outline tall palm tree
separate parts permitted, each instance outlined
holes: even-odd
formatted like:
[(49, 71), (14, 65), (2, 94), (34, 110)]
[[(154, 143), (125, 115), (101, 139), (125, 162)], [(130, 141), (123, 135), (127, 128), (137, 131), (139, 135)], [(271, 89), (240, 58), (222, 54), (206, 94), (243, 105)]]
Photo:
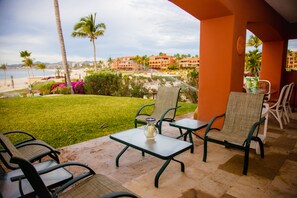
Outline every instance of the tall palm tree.
[(250, 51), (246, 54), (245, 64), (245, 68), (247, 72), (248, 71), (254, 76), (259, 76), (259, 74), (261, 67), (261, 61), (262, 53), (257, 50), (259, 49), (254, 49), (256, 50)]
[(255, 35), (251, 35), (247, 43), (247, 46), (255, 47), (257, 50), (259, 46), (262, 45), (262, 41), (256, 36)]
[(43, 70), (43, 75), (45, 78), (45, 73), (46, 65), (43, 63), (38, 63), (40, 64), (36, 64), (37, 68)]
[(6, 84), (6, 72), (7, 68), (6, 64), (1, 64), (0, 69), (3, 70), (4, 74), (4, 87)]
[(109, 57), (107, 61), (109, 68), (110, 68), (113, 61), (111, 57)]
[(30, 57), (32, 53), (33, 52), (29, 52), (26, 50), (22, 51), (20, 51), (20, 57), (24, 59), (22, 61), (24, 66), (29, 68), (28, 72), (29, 79), (30, 77), (30, 73), (29, 71), (31, 71), (33, 78), (34, 76), (32, 69), (33, 63), (33, 59), (30, 58)]
[(245, 60), (245, 70), (250, 72), (253, 76), (259, 76), (259, 75), (261, 68), (261, 64), (262, 54), (258, 49), (259, 46), (262, 45), (262, 41), (256, 36), (255, 35), (251, 35), (247, 43), (247, 46), (250, 46), (255, 48), (255, 50), (249, 51), (250, 52), (246, 53)]
[(96, 59), (96, 52), (95, 39), (100, 36), (103, 36), (106, 28), (105, 24), (103, 23), (96, 24), (96, 13), (92, 14), (89, 15), (89, 16), (81, 18), (79, 22), (74, 26), (72, 34), (72, 37), (76, 37), (89, 38), (93, 45), (94, 58), (94, 62), (95, 72), (97, 72)]
[(74, 92), (72, 88), (68, 65), (67, 60), (65, 45), (63, 35), (61, 23), (60, 16), (58, 0), (53, 0), (54, 4), (55, 14), (57, 28), (57, 32), (58, 32), (60, 46), (62, 58), (62, 65), (64, 69), (64, 72), (66, 76), (66, 81), (67, 87), (70, 87), (71, 93), (72, 95)]

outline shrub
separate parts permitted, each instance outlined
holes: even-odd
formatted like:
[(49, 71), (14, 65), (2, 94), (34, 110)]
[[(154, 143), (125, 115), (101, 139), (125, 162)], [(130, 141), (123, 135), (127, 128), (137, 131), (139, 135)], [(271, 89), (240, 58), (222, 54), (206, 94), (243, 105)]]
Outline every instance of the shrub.
[[(70, 94), (71, 92), (70, 88), (68, 87), (66, 87), (66, 83), (56, 83), (51, 86), (51, 92), (57, 94)], [(72, 87), (75, 94), (84, 94), (84, 88), (83, 83), (84, 85), (83, 81), (78, 81), (76, 82), (71, 82)]]
[(90, 94), (103, 95), (107, 95), (111, 96), (112, 95), (116, 95), (116, 93), (119, 89), (121, 75), (119, 75), (109, 72), (103, 72), (99, 73), (91, 75), (85, 77), (85, 81), (84, 85), (85, 93)]
[(71, 82), (73, 89), (75, 94), (84, 94), (84, 82), (82, 81), (77, 81), (75, 82)]
[(54, 83), (55, 85), (55, 82), (53, 81), (49, 81), (45, 82), (40, 82), (34, 83), (33, 88), (33, 89), (37, 89), (41, 95), (47, 95), (51, 93), (51, 88)]

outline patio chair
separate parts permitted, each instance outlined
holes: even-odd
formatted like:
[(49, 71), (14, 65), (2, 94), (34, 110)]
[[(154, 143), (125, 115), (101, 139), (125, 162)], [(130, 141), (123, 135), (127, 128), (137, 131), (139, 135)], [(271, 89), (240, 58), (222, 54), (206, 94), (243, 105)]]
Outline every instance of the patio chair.
[(271, 85), (270, 81), (266, 80), (259, 80), (259, 89), (264, 91), (265, 97), (264, 96), (264, 101), (266, 102), (270, 100), (271, 92)]
[(287, 91), (283, 102), (284, 112), (284, 118), (285, 124), (289, 123), (290, 121), (290, 117), (293, 117), (292, 108), (291, 110), (290, 102), (293, 91), (295, 85), (293, 81), (292, 83), (290, 83)]
[[(179, 94), (181, 89), (178, 87), (160, 87), (158, 91), (155, 103), (149, 104), (143, 106), (137, 111), (134, 122), (135, 127), (136, 129), (138, 124), (146, 124), (146, 118), (151, 117), (156, 119), (156, 127), (158, 128), (160, 135), (162, 132), (162, 122), (166, 121), (167, 122), (173, 122), (175, 117), (176, 111), (179, 106), (177, 106), (178, 102)], [(152, 114), (150, 114), (144, 113), (147, 108), (152, 106), (154, 106), (154, 108)]]
[(282, 121), (284, 112), (284, 107), (285, 95), (289, 94), (288, 93), (289, 85), (285, 85), (281, 90), (279, 97), (275, 103), (269, 103), (270, 107), (269, 106), (269, 111), (278, 122), (280, 126), (281, 129), (283, 129), (283, 125)]
[[(11, 171), (0, 174), (0, 191), (2, 195), (4, 198), (9, 197), (13, 198), (14, 197), (36, 197), (36, 194), (34, 190), (31, 186), (27, 179), (22, 180), (21, 185), (21, 191), (20, 189), (19, 182), (12, 182), (11, 179), (12, 178), (16, 176), (22, 175), (24, 174), (21, 169), (16, 169)], [(52, 190), (64, 184), (73, 178), (73, 175), (67, 170), (62, 167), (47, 173), (41, 175), (41, 178), (48, 189)], [(40, 163), (34, 163), (33, 165), (37, 171), (40, 171), (57, 165), (57, 163), (53, 160), (47, 160), (49, 161), (44, 161)]]
[[(41, 161), (42, 158), (48, 156), (50, 157), (58, 163), (59, 163), (59, 159), (58, 157), (59, 151), (56, 150), (52, 147), (46, 143), (44, 141), (35, 139), (33, 136), (28, 133), (20, 131), (9, 131), (11, 132), (0, 133), (0, 143), (2, 146), (4, 148), (0, 150), (0, 158), (5, 166), (9, 169), (15, 169), (20, 168), (15, 164), (10, 163), (10, 161), (11, 157), (15, 154), (21, 156), (31, 162), (37, 161)], [(15, 134), (13, 133), (23, 134), (27, 135), (32, 138), (19, 142), (14, 145), (7, 136), (9, 134)]]
[[(258, 136), (259, 125), (265, 121), (265, 117), (261, 118), (263, 102), (264, 98), (264, 94), (251, 94), (247, 93), (231, 92), (229, 96), (226, 111), (226, 113), (222, 114), (211, 119), (206, 129), (204, 140), (204, 150), (203, 161), (206, 162), (207, 154), (207, 142), (211, 142), (219, 144), (225, 145), (225, 147), (234, 147), (242, 150), (245, 152), (244, 161), (243, 174), (247, 175), (249, 159), (249, 153), (251, 140), (259, 142), (260, 150), (262, 159), (264, 156), (264, 149), (262, 140)], [(213, 123), (219, 118), (224, 117), (224, 121), (222, 129), (212, 128)]]
[[(23, 179), (27, 179), (31, 185), (35, 192), (38, 197), (46, 198), (57, 197), (63, 198), (64, 197), (77, 197), (75, 198), (84, 197), (93, 198), (104, 197), (131, 197), (136, 198), (137, 196), (130, 192), (119, 183), (105, 176), (100, 174), (96, 174), (92, 169), (85, 165), (79, 163), (73, 162), (69, 162), (61, 164), (39, 171), (37, 171), (31, 163), (25, 159), (14, 155), (11, 159), (11, 163), (16, 163), (20, 167), (24, 174), (25, 175), (16, 176), (10, 179), (14, 182), (18, 181), (22, 182)], [(69, 181), (61, 186), (52, 191), (48, 189), (43, 181), (40, 176), (41, 175), (51, 172), (62, 167), (75, 167), (73, 166), (80, 167), (85, 170), (84, 173), (79, 174)], [(68, 190), (69, 186), (71, 188)], [(63, 191), (67, 189), (67, 191)]]

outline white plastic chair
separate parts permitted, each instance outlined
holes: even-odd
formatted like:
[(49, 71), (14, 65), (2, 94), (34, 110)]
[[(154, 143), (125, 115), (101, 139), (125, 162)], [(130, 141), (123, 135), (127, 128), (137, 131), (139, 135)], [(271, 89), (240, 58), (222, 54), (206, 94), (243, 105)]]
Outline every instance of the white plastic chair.
[(276, 103), (270, 105), (269, 111), (274, 117), (278, 122), (280, 126), (281, 129), (283, 129), (282, 119), (284, 112), (283, 104), (284, 98), (285, 95), (287, 90), (288, 90), (289, 85), (285, 85), (281, 90), (279, 97)]
[(270, 81), (266, 80), (259, 80), (259, 89), (262, 89), (266, 91), (264, 92), (265, 96), (264, 101), (266, 102), (270, 100), (271, 92), (271, 85)]
[(290, 104), (290, 102), (292, 94), (295, 84), (293, 82), (289, 84), (288, 91), (286, 92), (285, 99), (283, 102), (284, 110), (284, 118), (285, 124), (289, 123), (290, 121), (290, 117), (293, 117), (292, 110)]

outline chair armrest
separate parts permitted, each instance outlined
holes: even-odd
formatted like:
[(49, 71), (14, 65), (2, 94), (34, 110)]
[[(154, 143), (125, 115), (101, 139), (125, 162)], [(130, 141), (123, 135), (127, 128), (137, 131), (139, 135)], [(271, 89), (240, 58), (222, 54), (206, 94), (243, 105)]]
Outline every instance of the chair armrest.
[(261, 120), (253, 124), (251, 128), (247, 138), (245, 142), (246, 144), (250, 144), (250, 142), (253, 136), (254, 132), (259, 125), (263, 123), (265, 123), (263, 122), (267, 119), (264, 117), (263, 117), (260, 119)]
[[(83, 173), (73, 178), (64, 184), (60, 187), (55, 190), (53, 194), (53, 197), (57, 197), (58, 194), (66, 189), (75, 183), (85, 178), (95, 174), (94, 170), (89, 167), (86, 165), (80, 163), (74, 162), (67, 162), (65, 163), (56, 165), (40, 171), (38, 171), (38, 174), (41, 175), (52, 171), (57, 169), (62, 168), (69, 166), (79, 166), (87, 169), (89, 171), (84, 173)], [(12, 182), (16, 181), (20, 181), (21, 183), (21, 180), (26, 178), (25, 175), (21, 175), (13, 177), (10, 179)]]
[(128, 192), (111, 192), (113, 193), (109, 193), (101, 197), (102, 198), (112, 198), (125, 197), (129, 197), (136, 198), (138, 197), (133, 194)]
[[(152, 106), (156, 103), (151, 103), (153, 104), (147, 104), (139, 108), (139, 110), (137, 112), (135, 117), (139, 116), (137, 115), (143, 115), (139, 113), (146, 107)], [(146, 115), (146, 114), (145, 113), (145, 115)]]
[(33, 140), (36, 140), (36, 138), (31, 134), (27, 132), (16, 130), (12, 131), (10, 131), (2, 133), (5, 135), (14, 134), (23, 134), (31, 138), (29, 139), (28, 139), (18, 142), (15, 144), (14, 145), (16, 146), (24, 143), (29, 142)]
[(48, 148), (52, 153), (56, 153), (59, 154), (61, 153), (50, 146), (49, 145), (36, 142), (27, 142), (16, 146), (16, 148), (19, 148), (28, 146), (33, 145), (37, 145), (42, 146)]
[(205, 131), (205, 136), (206, 138), (207, 134), (209, 131), (214, 129), (218, 130), (220, 129), (215, 128), (211, 128), (213, 123), (219, 118), (226, 116), (225, 115), (225, 113), (222, 114), (214, 117), (213, 117), (208, 124)]
[[(173, 110), (177, 110), (176, 109), (181, 107), (182, 106), (178, 106), (176, 107), (167, 109), (162, 115), (160, 119), (160, 121), (161, 123), (164, 119), (167, 113)], [(174, 118), (173, 117), (173, 119), (174, 119)]]
[[(78, 166), (88, 169), (91, 174), (95, 174), (94, 170), (93, 170), (89, 167), (86, 165), (76, 162), (65, 162), (67, 163), (59, 164), (55, 165), (51, 167), (38, 171), (39, 176), (40, 175), (45, 174), (51, 172), (60, 168), (63, 168), (69, 166)], [(19, 175), (17, 176), (11, 177), (10, 179), (12, 182), (17, 181), (21, 179), (25, 179), (26, 178), (25, 175)]]

